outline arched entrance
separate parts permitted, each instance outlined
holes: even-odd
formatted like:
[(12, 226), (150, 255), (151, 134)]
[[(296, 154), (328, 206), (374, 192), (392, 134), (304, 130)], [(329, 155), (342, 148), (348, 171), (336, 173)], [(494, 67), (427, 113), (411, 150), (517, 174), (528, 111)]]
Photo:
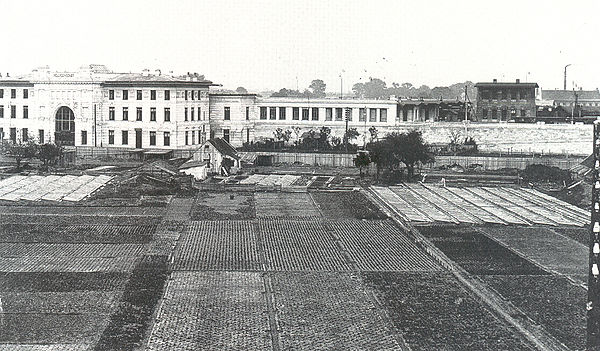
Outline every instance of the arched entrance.
[(56, 144), (60, 145), (73, 146), (75, 143), (75, 120), (73, 111), (67, 106), (63, 106), (58, 109), (56, 114), (55, 133), (55, 140)]

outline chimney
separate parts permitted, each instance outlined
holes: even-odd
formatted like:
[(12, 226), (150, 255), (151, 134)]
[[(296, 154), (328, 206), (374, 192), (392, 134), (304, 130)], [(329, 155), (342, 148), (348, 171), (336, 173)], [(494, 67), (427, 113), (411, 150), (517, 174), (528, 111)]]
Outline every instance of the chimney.
[(519, 84), (520, 83), (520, 79), (516, 79), (516, 83)]
[(7, 71), (6, 76), (6, 77), (10, 77), (9, 73)]
[(497, 83), (497, 79), (493, 79), (493, 83)]
[(156, 75), (160, 76), (161, 74), (161, 70), (160, 69), (156, 69), (155, 72)]

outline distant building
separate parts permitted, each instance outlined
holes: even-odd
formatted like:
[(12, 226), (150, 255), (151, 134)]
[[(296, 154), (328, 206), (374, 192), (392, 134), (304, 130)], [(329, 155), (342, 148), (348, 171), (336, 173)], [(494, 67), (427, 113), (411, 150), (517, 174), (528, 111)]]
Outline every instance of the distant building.
[(538, 97), (538, 105), (549, 105), (557, 107), (559, 106), (572, 107), (576, 105), (576, 104), (583, 108), (586, 107), (600, 107), (600, 92), (597, 90), (581, 90), (540, 90), (540, 93)]
[(521, 83), (518, 78), (515, 83), (499, 82), (495, 79), (491, 83), (485, 82), (478, 83), (474, 86), (477, 88), (477, 96), (476, 111), (477, 121), (484, 122), (535, 122), (536, 114), (536, 104), (535, 100), (537, 83)]
[(600, 114), (600, 92), (596, 90), (587, 91), (581, 90), (541, 90), (536, 100), (537, 108), (537, 121), (548, 123), (592, 123)]

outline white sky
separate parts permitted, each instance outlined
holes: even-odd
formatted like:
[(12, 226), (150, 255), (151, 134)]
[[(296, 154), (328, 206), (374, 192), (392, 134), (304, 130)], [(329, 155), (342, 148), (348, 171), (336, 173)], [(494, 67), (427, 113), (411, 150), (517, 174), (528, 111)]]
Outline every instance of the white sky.
[(198, 72), (227, 88), (242, 86), (252, 90), (296, 88), (296, 76), (301, 90), (313, 79), (324, 79), (330, 92), (339, 92), (342, 69), (344, 91), (350, 91), (353, 83), (366, 80), (370, 76), (384, 79), (388, 84), (410, 82), (416, 85), (442, 86), (467, 81), (512, 81), (517, 78), (537, 82), (545, 89), (562, 88), (564, 67), (568, 62), (568, 89), (574, 84), (589, 90), (600, 86), (600, 1), (443, 1), (369, 1), (296, 0), (264, 1), (178, 1), (174, 0), (18, 1), (0, 0), (1, 36), (0, 73), (23, 74), (38, 66), (49, 65), (52, 69), (73, 70), (86, 63), (104, 64), (114, 71), (138, 72), (145, 68), (181, 73)]

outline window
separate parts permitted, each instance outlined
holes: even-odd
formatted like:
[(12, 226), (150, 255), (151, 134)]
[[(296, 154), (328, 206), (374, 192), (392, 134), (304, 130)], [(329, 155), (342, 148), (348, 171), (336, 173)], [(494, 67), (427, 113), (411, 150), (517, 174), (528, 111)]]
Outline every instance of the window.
[(228, 129), (223, 129), (223, 139), (228, 142), (230, 141), (230, 130)]
[[(202, 144), (202, 137), (201, 132), (202, 131), (198, 130), (198, 144)], [(200, 93), (199, 91), (198, 93)]]
[(247, 106), (245, 110), (246, 110), (245, 116), (247, 121), (248, 119), (249, 121), (249, 117), (250, 113), (249, 114), (250, 108)]
[(16, 107), (15, 105), (11, 105), (11, 118), (16, 118)]
[(501, 93), (502, 93), (502, 100), (506, 100), (507, 98), (507, 90), (503, 89)]
[(156, 121), (156, 109), (155, 107), (151, 107), (150, 110), (150, 121)]
[(109, 120), (115, 120), (115, 108), (113, 107), (109, 107)]
[(184, 121), (188, 121), (188, 109), (186, 106), (184, 109)]
[[(196, 140), (196, 133), (195, 135), (196, 131), (194, 130), (192, 130), (191, 133), (191, 144), (194, 145)], [(193, 90), (192, 93), (193, 95)]]
[(137, 107), (136, 110), (136, 121), (142, 121), (143, 117), (142, 107)]
[(4, 89), (0, 89), (0, 98), (3, 98), (4, 96)]
[(22, 140), (23, 142), (27, 142), (29, 138), (28, 132), (28, 128), (22, 128)]
[(0, 141), (4, 140), (4, 132), (3, 127), (0, 127)]
[(482, 118), (487, 119), (488, 117), (488, 109), (482, 109)]
[(15, 99), (16, 97), (16, 89), (11, 89), (11, 99)]
[(109, 100), (114, 100), (114, 90), (109, 90)]
[(501, 113), (501, 120), (503, 121), (507, 119), (507, 110), (506, 108), (502, 108)]
[(128, 131), (126, 130), (122, 130), (122, 145), (128, 145)]
[(260, 107), (260, 119), (262, 120), (266, 120), (267, 118), (267, 107)]
[(16, 143), (16, 129), (17, 128), (11, 127), (9, 133), (9, 135), (11, 142)]
[(136, 95), (136, 99), (138, 100), (142, 100), (142, 90), (137, 90), (136, 93), (137, 93)]
[(188, 92), (186, 89), (184, 93), (185, 100), (188, 100)]
[(128, 120), (128, 107), (123, 107), (122, 112), (122, 118), (124, 121)]
[(312, 120), (319, 120), (319, 109), (315, 107), (313, 107), (312, 110)]
[(169, 122), (170, 120), (170, 108), (164, 108), (164, 120), (165, 122)]
[(83, 145), (87, 145), (87, 131), (83, 130), (82, 132), (81, 130), (81, 144)]
[(188, 145), (188, 138), (189, 132), (187, 131), (185, 131), (185, 145)]
[(156, 132), (154, 131), (150, 131), (149, 136), (150, 142), (149, 140), (150, 146), (156, 146)]
[(522, 92), (521, 90), (521, 99), (523, 100), (527, 99), (528, 95), (527, 90), (523, 90)]
[(28, 99), (28, 89), (23, 89), (23, 99)]
[(224, 107), (224, 120), (230, 120), (230, 107)]
[(309, 109), (307, 108), (303, 108), (302, 111), (302, 120), (309, 120)]
[(387, 109), (382, 108), (381, 110), (380, 108), (380, 122), (387, 122)]
[(359, 111), (359, 122), (365, 122), (366, 120), (366, 108), (360, 108)]
[(376, 122), (377, 120), (377, 109), (373, 108), (370, 108), (369, 111), (369, 122)]
[(164, 99), (166, 100), (170, 100), (170, 90), (165, 90), (164, 93)]
[(113, 145), (114, 143), (114, 130), (109, 130), (108, 133), (108, 143), (109, 145)]
[(342, 113), (342, 108), (336, 108), (335, 111), (335, 120), (337, 121), (341, 121), (343, 120)]
[(490, 111), (492, 111), (492, 119), (497, 119), (497, 108), (494, 108)]
[(156, 100), (156, 90), (151, 90), (150, 93), (150, 99), (152, 100)]
[(276, 118), (276, 107), (270, 107), (269, 110), (269, 119), (271, 120), (275, 120)]
[(39, 130), (38, 131), (38, 140), (40, 144), (44, 144), (44, 131), (45, 130), (41, 129)]
[(511, 109), (511, 119), (514, 119), (516, 117), (517, 113), (516, 114), (516, 109), (512, 108)]
[(325, 111), (326, 111), (325, 120), (328, 121), (332, 121), (332, 110), (333, 112), (332, 108), (326, 108)]
[(195, 108), (193, 107), (191, 107), (191, 121), (194, 121), (195, 119)]
[(279, 110), (279, 120), (285, 120), (286, 118), (286, 108), (284, 107), (280, 107)]
[(123, 90), (123, 100), (128, 100), (128, 90)]
[(2, 105), (0, 105), (0, 118), (4, 118), (4, 106)]
[(24, 119), (28, 119), (28, 106), (23, 106), (23, 117)]
[(163, 142), (164, 146), (170, 146), (170, 132), (164, 132), (164, 137), (162, 138), (164, 138)]
[(527, 117), (526, 110), (527, 109), (521, 109), (520, 113), (521, 117)]
[(481, 98), (484, 100), (488, 100), (490, 95), (488, 91), (486, 90), (481, 90)]
[(299, 116), (300, 114), (299, 109), (298, 107), (294, 107), (292, 108), (293, 114), (293, 120), (299, 120)]
[(194, 100), (194, 93), (196, 93), (192, 90), (191, 92), (190, 90), (191, 100)]

